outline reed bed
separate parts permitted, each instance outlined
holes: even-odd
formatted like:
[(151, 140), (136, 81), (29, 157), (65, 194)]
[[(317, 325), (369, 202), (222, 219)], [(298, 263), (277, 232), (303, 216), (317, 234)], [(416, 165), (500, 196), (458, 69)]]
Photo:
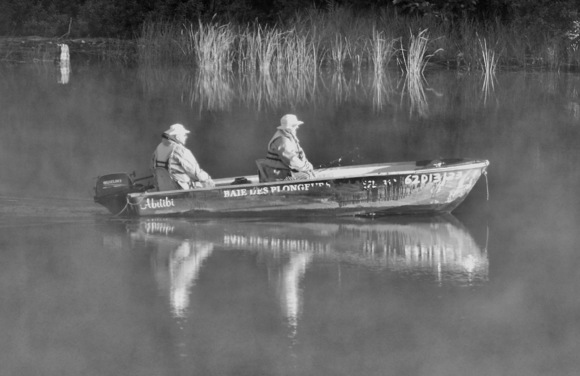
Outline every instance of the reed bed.
[(213, 72), (232, 71), (234, 61), (232, 52), (235, 39), (235, 34), (230, 25), (228, 24), (220, 26), (212, 24), (205, 25), (200, 22), (196, 29), (192, 25), (188, 25), (187, 32), (193, 45), (197, 66), (202, 72)]
[[(358, 70), (369, 68), (377, 74), (399, 62), (408, 75), (422, 74), (428, 62), (454, 64), (461, 68), (481, 70), (479, 38), (491, 39), (503, 52), (502, 56), (496, 55), (495, 66), (502, 64), (523, 64), (530, 60), (520, 54), (530, 47), (525, 42), (507, 41), (505, 35), (513, 35), (514, 30), (492, 24), (482, 27), (467, 22), (455, 27), (461, 30), (455, 34), (443, 25), (433, 23), (430, 29), (420, 29), (418, 20), (400, 18), (383, 19), (389, 15), (378, 15), (375, 21), (351, 15), (343, 11), (336, 11), (332, 13), (312, 12), (293, 21), (291, 28), (283, 25), (263, 26), (258, 24), (242, 25), (193, 24), (175, 25), (164, 23), (147, 23), (143, 28), (139, 42), (140, 62), (145, 64), (184, 63), (205, 71), (235, 71), (239, 74), (254, 76), (258, 74), (301, 74), (316, 75), (320, 69), (343, 70), (347, 68)], [(544, 63), (551, 55), (553, 62), (562, 51), (545, 48), (550, 53), (543, 59)], [(405, 38), (400, 36), (405, 20), (408, 27)], [(427, 30), (437, 36), (433, 38), (427, 37)], [(398, 49), (394, 47), (398, 44), (402, 46)], [(477, 30), (483, 31), (480, 37)]]
[[(358, 14), (348, 9), (335, 7), (327, 11), (312, 9), (299, 13), (293, 18), (273, 26), (206, 23), (174, 24), (162, 22), (145, 23), (139, 39), (139, 65), (162, 66), (166, 64), (185, 66), (196, 72), (191, 82), (181, 90), (193, 101), (204, 99), (204, 107), (223, 108), (236, 98), (263, 106), (275, 107), (284, 103), (298, 104), (316, 100), (322, 74), (332, 74), (333, 89), (337, 103), (350, 96), (358, 86), (364, 73), (369, 72), (371, 85), (365, 95), (373, 97), (373, 107), (378, 110), (393, 97), (392, 85), (388, 75), (389, 70), (398, 65), (404, 73), (403, 94), (408, 96), (412, 113), (424, 116), (428, 113), (425, 72), (428, 65), (439, 64), (469, 70), (481, 70), (484, 79), (482, 90), (484, 94), (493, 91), (495, 72), (502, 66), (524, 66), (531, 63), (560, 67), (565, 47), (546, 39), (540, 46), (533, 46), (531, 38), (521, 38), (521, 31), (513, 26), (504, 26), (493, 22), (481, 24), (465, 21), (451, 26), (433, 19), (405, 17), (387, 12), (375, 14)], [(535, 60), (530, 60), (529, 51), (536, 51)], [(232, 74), (238, 74), (238, 80), (232, 80)]]
[(429, 60), (434, 54), (428, 54), (428, 48), (429, 39), (426, 28), (416, 35), (410, 34), (408, 50), (405, 50), (401, 45), (401, 57), (406, 75), (403, 89), (401, 93), (401, 101), (405, 93), (408, 93), (410, 104), (410, 112), (411, 116), (416, 114), (421, 118), (428, 116), (428, 104), (425, 91), (425, 82), (424, 71)]
[(284, 35), (282, 42), (279, 46), (278, 52), (276, 55), (276, 73), (279, 75), (284, 75), (289, 78), (294, 78), (301, 79), (302, 77), (309, 78), (315, 78), (317, 69), (317, 49), (310, 39), (308, 35), (300, 35), (293, 29)]
[(407, 51), (401, 46), (403, 64), (406, 74), (409, 79), (416, 80), (423, 77), (426, 65), (429, 59), (432, 55), (427, 55), (427, 47), (429, 40), (426, 29), (419, 32), (416, 36), (411, 34)]
[[(244, 26), (228, 24), (224, 25), (183, 25), (179, 27), (154, 23), (147, 24), (143, 27), (140, 43), (143, 47), (140, 62), (158, 64), (164, 59), (169, 63), (191, 61), (193, 56), (195, 67), (204, 70), (236, 67), (239, 73), (244, 75), (285, 73), (296, 75), (300, 71), (311, 71), (315, 76), (320, 68), (329, 67), (339, 70), (349, 67), (359, 70), (366, 66), (373, 66), (378, 71), (392, 63), (394, 52), (393, 45), (397, 39), (385, 37), (393, 32), (377, 28), (375, 23), (370, 23), (366, 19), (339, 8), (331, 13), (311, 11), (306, 16), (289, 21), (290, 27), (279, 25), (274, 26), (248, 25)], [(165, 48), (172, 48), (171, 52)]]

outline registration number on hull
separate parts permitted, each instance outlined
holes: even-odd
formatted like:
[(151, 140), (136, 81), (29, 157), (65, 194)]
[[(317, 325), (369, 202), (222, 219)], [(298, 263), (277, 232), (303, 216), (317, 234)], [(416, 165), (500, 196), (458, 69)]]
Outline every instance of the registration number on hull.
[(404, 182), (407, 185), (415, 185), (431, 183), (439, 183), (448, 180), (458, 179), (462, 177), (463, 174), (461, 170), (456, 172), (449, 172), (441, 173), (425, 174), (409, 175), (405, 177)]

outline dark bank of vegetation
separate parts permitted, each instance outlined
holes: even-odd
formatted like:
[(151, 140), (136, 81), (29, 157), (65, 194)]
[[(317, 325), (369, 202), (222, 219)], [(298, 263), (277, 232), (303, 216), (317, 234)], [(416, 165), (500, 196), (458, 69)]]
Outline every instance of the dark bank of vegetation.
[(0, 6), (0, 35), (15, 37), (34, 35), (72, 43), (71, 54), (80, 39), (106, 41), (95, 44), (107, 55), (123, 60), (138, 59), (143, 63), (190, 63), (199, 68), (259, 70), (263, 72), (274, 69), (292, 71), (330, 66), (336, 69), (370, 67), (377, 69), (396, 63), (406, 68), (425, 61), (466, 69), (493, 69), (497, 66), (559, 69), (579, 66), (580, 0), (242, 0), (3, 0)]

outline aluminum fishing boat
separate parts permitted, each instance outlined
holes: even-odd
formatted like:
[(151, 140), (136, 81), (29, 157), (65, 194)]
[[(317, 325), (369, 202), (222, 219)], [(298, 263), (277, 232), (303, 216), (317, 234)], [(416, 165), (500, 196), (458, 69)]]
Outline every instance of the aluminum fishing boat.
[(455, 209), (467, 196), (489, 165), (488, 160), (462, 159), (441, 159), (439, 160), (386, 163), (337, 167), (316, 170), (316, 178), (304, 180), (292, 180), (260, 183), (257, 175), (243, 176), (215, 179), (215, 187), (185, 190), (157, 191), (151, 184), (138, 182), (143, 179), (134, 180), (126, 173), (108, 174), (97, 179), (94, 201), (106, 207), (113, 215), (142, 217), (157, 216), (185, 216), (196, 217), (257, 215), (262, 216), (317, 215), (329, 216), (358, 215), (371, 215), (448, 213)]

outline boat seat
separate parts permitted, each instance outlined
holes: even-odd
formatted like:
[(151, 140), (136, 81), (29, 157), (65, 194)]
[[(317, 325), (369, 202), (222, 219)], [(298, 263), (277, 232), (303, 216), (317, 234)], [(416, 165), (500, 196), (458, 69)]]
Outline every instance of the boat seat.
[(162, 191), (175, 190), (182, 189), (175, 180), (173, 180), (168, 170), (162, 167), (156, 167), (154, 171), (154, 177), (155, 185), (158, 191)]
[(286, 178), (291, 176), (291, 171), (288, 169), (282, 169), (271, 166), (271, 162), (266, 158), (262, 158), (255, 161), (258, 171), (259, 182), (269, 182), (285, 180)]

